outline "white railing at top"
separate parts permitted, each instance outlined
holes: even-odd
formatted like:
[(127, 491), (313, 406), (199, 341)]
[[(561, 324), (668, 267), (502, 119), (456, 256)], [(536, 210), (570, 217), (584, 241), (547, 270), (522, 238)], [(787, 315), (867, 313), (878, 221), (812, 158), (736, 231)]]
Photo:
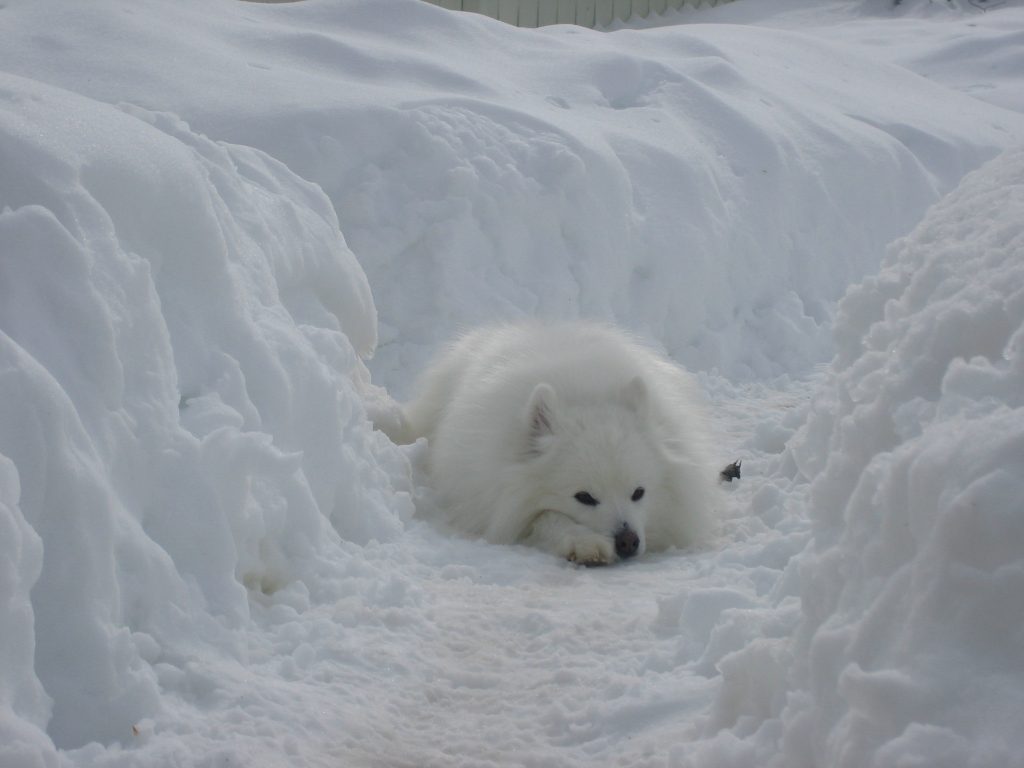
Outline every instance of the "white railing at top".
[(521, 27), (536, 27), (563, 23), (591, 27), (602, 27), (610, 25), (616, 19), (624, 21), (634, 16), (647, 17), (651, 12), (659, 14), (685, 6), (716, 5), (731, 0), (426, 0), (434, 4), (448, 9), (475, 12)]

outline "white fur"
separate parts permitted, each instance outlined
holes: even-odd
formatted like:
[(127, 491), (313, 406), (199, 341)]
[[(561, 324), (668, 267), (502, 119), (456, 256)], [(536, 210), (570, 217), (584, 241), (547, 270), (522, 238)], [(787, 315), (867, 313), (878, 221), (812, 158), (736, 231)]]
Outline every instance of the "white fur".
[[(426, 436), (431, 482), (448, 522), (461, 531), (498, 543), (524, 542), (578, 562), (593, 564), (616, 561), (615, 534), (626, 524), (639, 535), (639, 551), (691, 546), (708, 538), (718, 475), (709, 463), (699, 400), (694, 383), (684, 371), (619, 331), (600, 325), (579, 322), (550, 326), (531, 324), (480, 329), (463, 337), (437, 359), (420, 380), (417, 397), (399, 413), (377, 423), (396, 442), (407, 443)], [(600, 503), (590, 507), (574, 498), (583, 490)], [(639, 501), (631, 500), (637, 488), (645, 489)]]

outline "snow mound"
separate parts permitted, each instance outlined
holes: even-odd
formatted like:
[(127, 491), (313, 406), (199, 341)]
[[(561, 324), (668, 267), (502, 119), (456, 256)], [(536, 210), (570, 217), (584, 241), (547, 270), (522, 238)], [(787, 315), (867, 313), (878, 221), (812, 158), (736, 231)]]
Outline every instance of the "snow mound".
[(11, 766), (44, 727), (59, 748), (129, 738), (132, 726), (159, 708), (158, 678), (198, 653), (244, 654), (244, 643), (234, 636), (249, 620), (249, 596), (279, 593), (300, 602), (330, 586), (330, 570), (342, 555), (325, 556), (342, 538), (359, 542), (394, 537), (410, 504), (400, 492), (405, 459), (367, 427), (358, 392), (368, 377), (358, 354), (373, 351), (377, 321), (365, 276), (341, 238), (332, 206), (320, 191), (259, 151), (209, 141), (172, 116), (106, 105), (6, 74), (0, 78), (0, 166), (5, 206), (0, 214), (0, 509), (0, 708), (12, 708), (19, 718), (1, 717), (0, 764)]
[[(976, 100), (813, 30), (781, 30), (731, 24), (704, 24), (606, 33), (568, 26), (521, 30), (476, 14), (453, 13), (417, 0), (343, 0), (278, 4), (141, 0), (131, 15), (115, 0), (73, 4), (41, 0), (10, 4), (5, 19), (20, 31), (0, 51), (0, 67), (101, 100), (172, 111), (209, 136), (261, 149), (325, 190), (370, 282), (381, 319), (381, 347), (371, 366), (376, 381), (401, 398), (438, 345), (477, 325), (527, 317), (610, 320), (658, 343), (690, 369), (716, 369), (735, 380), (803, 373), (832, 356), (832, 310), (848, 285), (876, 271), (887, 244), (904, 233), (968, 171), (1024, 138), (1022, 115)], [(691, 9), (678, 18), (706, 19)]]
[[(839, 306), (837, 324), (838, 355), (806, 423), (788, 447), (789, 456), (809, 485), (814, 540), (799, 562), (804, 618), (793, 642), (758, 642), (723, 662), (725, 685), (710, 727), (732, 729), (716, 738), (700, 765), (859, 766), (1003, 766), (1020, 763), (1019, 713), (1024, 710), (1024, 669), (1019, 661), (1024, 635), (1024, 263), (1024, 148), (1003, 155), (967, 177), (955, 192), (933, 207), (913, 233), (893, 246), (880, 273), (850, 290)], [(773, 746), (753, 763), (755, 752), (733, 741), (756, 730)]]

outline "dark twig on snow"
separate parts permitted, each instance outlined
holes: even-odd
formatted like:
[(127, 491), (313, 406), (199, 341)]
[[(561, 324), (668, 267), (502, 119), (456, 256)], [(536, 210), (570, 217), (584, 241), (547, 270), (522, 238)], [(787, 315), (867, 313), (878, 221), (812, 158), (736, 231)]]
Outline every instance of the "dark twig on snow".
[(741, 473), (741, 466), (742, 460), (738, 460), (725, 467), (720, 473), (720, 480), (723, 482), (730, 482), (734, 479), (740, 479)]

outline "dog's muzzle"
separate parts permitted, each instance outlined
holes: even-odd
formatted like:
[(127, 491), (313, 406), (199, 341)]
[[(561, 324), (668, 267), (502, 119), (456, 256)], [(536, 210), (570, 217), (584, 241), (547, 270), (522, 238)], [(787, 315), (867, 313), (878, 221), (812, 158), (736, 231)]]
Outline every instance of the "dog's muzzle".
[(619, 558), (626, 559), (636, 555), (640, 544), (640, 539), (637, 533), (627, 524), (624, 524), (615, 535), (615, 550)]

